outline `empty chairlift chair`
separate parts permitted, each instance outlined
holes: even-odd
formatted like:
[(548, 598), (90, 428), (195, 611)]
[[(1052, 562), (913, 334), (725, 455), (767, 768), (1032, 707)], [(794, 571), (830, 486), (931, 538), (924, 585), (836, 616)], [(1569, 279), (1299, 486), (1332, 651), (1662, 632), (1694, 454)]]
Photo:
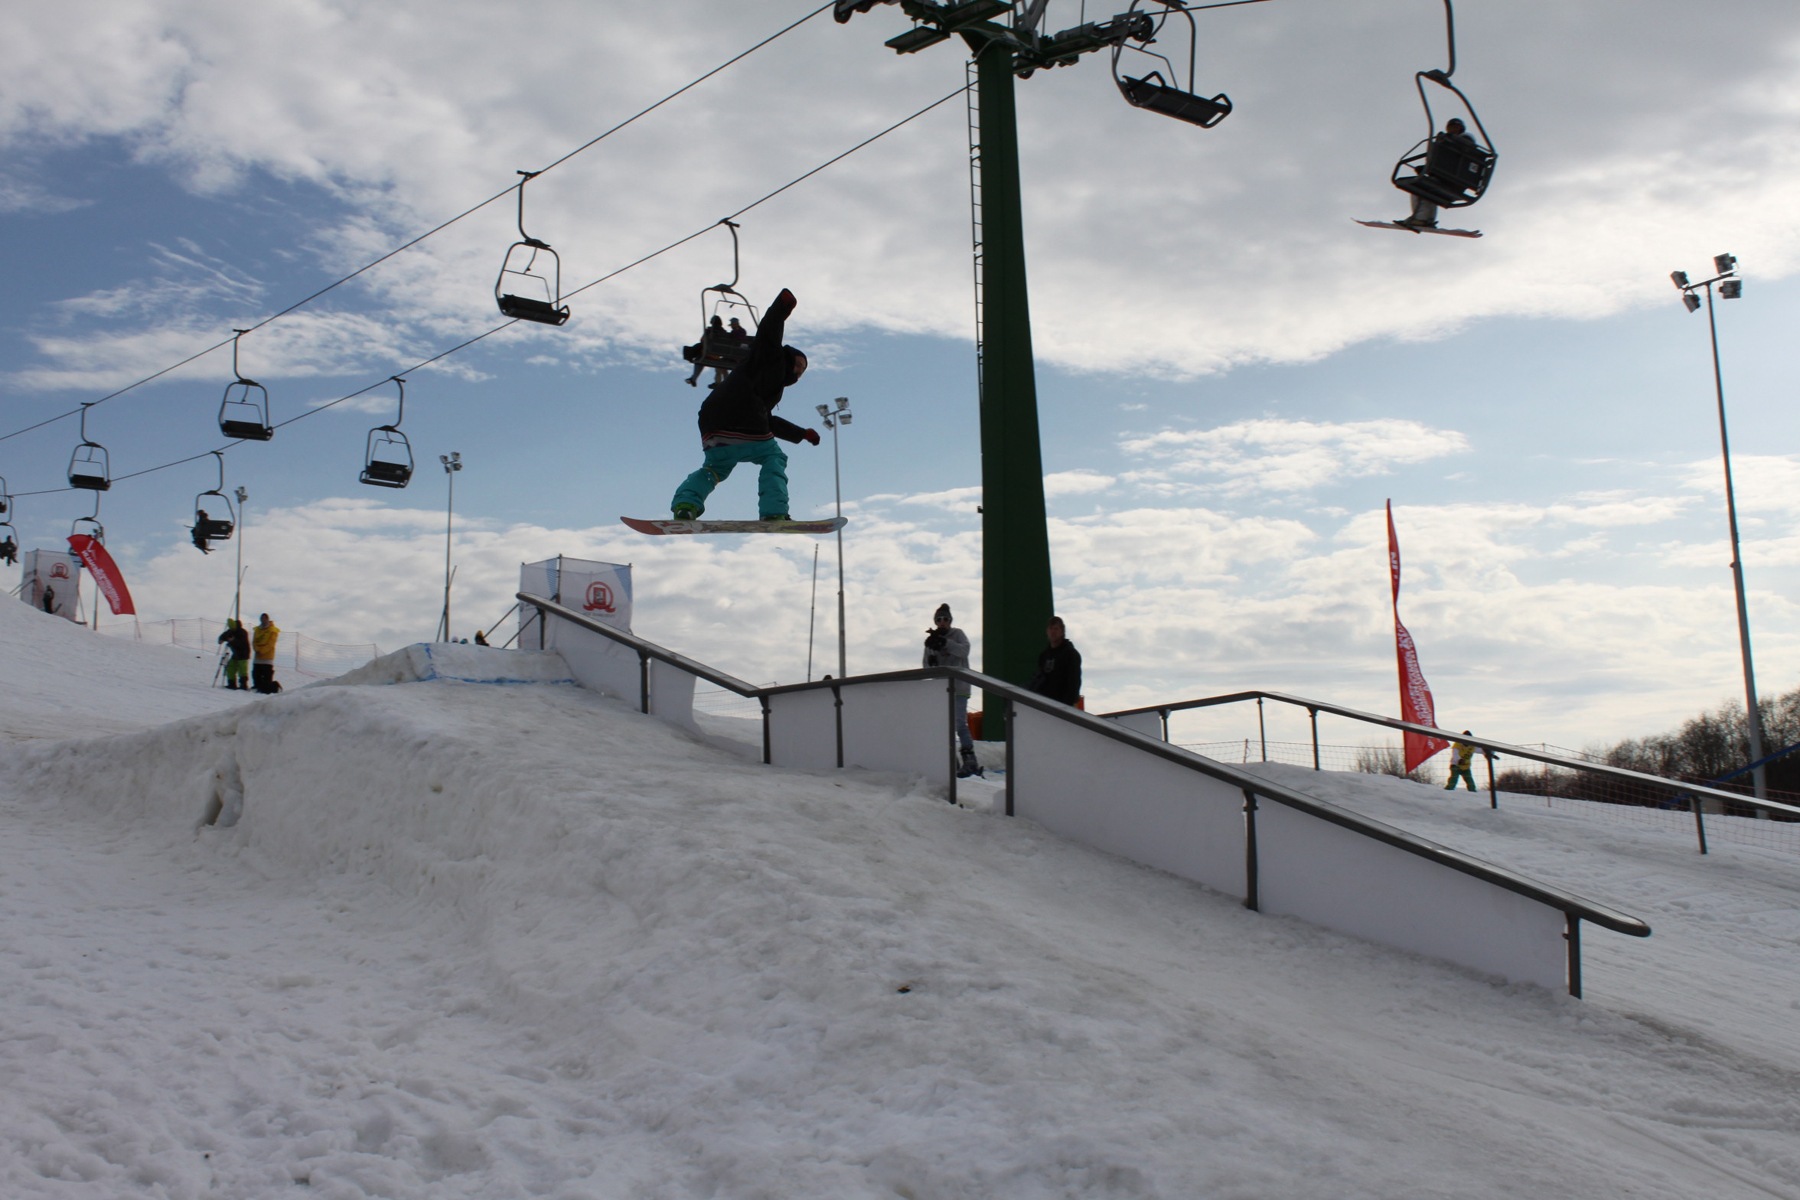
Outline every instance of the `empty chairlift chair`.
[(415, 463), (409, 441), (400, 428), (404, 412), (404, 380), (395, 376), (392, 381), (400, 388), (399, 411), (395, 423), (375, 427), (368, 435), (364, 467), (359, 478), (361, 483), (373, 486), (404, 488), (409, 484)]
[(73, 452), (68, 469), (68, 481), (71, 487), (98, 492), (107, 491), (111, 485), (109, 456), (105, 447), (87, 437), (85, 429), (86, 412), (90, 405), (83, 403), (81, 415), (81, 441)]
[(272, 439), (274, 430), (269, 418), (269, 403), (267, 390), (260, 384), (243, 376), (239, 369), (238, 344), (246, 330), (234, 330), (233, 351), (234, 381), (226, 386), (219, 413), (219, 427), (226, 437), (241, 440), (267, 441)]
[[(1165, 0), (1133, 0), (1130, 11), (1109, 24), (1117, 40), (1113, 42), (1112, 65), (1115, 81), (1125, 99), (1134, 106), (1210, 129), (1232, 112), (1231, 100), (1222, 93), (1209, 98), (1198, 94), (1194, 87), (1197, 46), (1197, 29), (1192, 13), (1177, 5), (1168, 5)], [(1189, 63), (1184, 79), (1167, 57), (1144, 47), (1154, 42), (1171, 15), (1179, 12), (1188, 23)], [(1147, 59), (1159, 63), (1140, 76), (1131, 75), (1125, 67)], [(1151, 2), (1165, 5), (1155, 16), (1140, 7)], [(1141, 58), (1124, 59), (1126, 50)], [(1143, 45), (1127, 45), (1130, 40)]]
[(518, 218), (519, 240), (509, 247), (495, 285), (496, 302), (501, 313), (510, 318), (560, 326), (570, 318), (570, 309), (560, 303), (560, 260), (555, 251), (546, 243), (529, 236), (523, 228), (523, 201), (525, 185), (537, 172), (518, 171), (522, 178), (518, 186)]

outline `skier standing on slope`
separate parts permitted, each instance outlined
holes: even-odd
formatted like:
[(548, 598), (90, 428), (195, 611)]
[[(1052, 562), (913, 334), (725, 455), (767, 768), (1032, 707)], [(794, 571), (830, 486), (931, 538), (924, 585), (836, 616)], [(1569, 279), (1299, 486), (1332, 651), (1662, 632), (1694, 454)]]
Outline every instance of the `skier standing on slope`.
[(772, 414), (785, 389), (798, 381), (809, 365), (805, 353), (782, 343), (785, 321), (798, 304), (792, 292), (783, 288), (759, 324), (745, 361), (711, 389), (697, 415), (704, 455), (702, 466), (682, 481), (670, 505), (675, 520), (697, 520), (704, 511), (706, 497), (740, 464), (753, 463), (759, 466), (759, 520), (790, 520), (785, 452), (775, 439), (819, 445), (818, 431), (800, 427)]

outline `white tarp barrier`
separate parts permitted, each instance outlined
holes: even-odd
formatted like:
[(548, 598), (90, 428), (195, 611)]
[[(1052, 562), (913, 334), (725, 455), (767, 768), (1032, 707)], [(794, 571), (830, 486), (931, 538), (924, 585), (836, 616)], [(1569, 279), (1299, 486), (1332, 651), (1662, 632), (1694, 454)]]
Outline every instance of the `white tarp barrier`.
[(1566, 918), (1561, 910), (1325, 820), (1265, 799), (1258, 802), (1259, 908), (1266, 914), (1295, 916), (1307, 922), (1518, 981), (1560, 990), (1567, 980)]
[(1235, 786), (1018, 703), (1013, 710), (1014, 747), (1012, 772), (1015, 812), (1075, 841), (1155, 867), (1241, 898), (1247, 893), (1243, 792)]
[[(636, 708), (643, 702), (643, 666), (636, 650), (552, 614), (545, 617), (543, 631), (544, 649), (556, 652), (582, 687), (621, 699)], [(648, 663), (649, 715), (696, 729), (693, 711), (695, 675), (653, 658)]]
[(73, 622), (79, 622), (81, 565), (79, 558), (71, 552), (47, 550), (29, 550), (21, 555), (22, 575), (20, 598), (37, 609), (61, 616)]
[[(854, 684), (841, 687), (844, 766), (922, 775), (933, 784), (947, 786), (951, 777), (949, 700), (947, 680), (931, 679)], [(770, 753), (772, 765), (811, 770), (837, 766), (837, 702), (829, 686), (770, 695)]]
[[(626, 631), (631, 629), (632, 607), (631, 567), (626, 565), (560, 556), (540, 562), (521, 564), (519, 591), (552, 600), (594, 619)], [(516, 644), (523, 649), (549, 648), (539, 646), (538, 610), (522, 605), (519, 614), (519, 638)]]
[(1133, 731), (1157, 740), (1165, 740), (1162, 717), (1158, 712), (1151, 711), (1113, 716), (1109, 716), (1105, 718)]

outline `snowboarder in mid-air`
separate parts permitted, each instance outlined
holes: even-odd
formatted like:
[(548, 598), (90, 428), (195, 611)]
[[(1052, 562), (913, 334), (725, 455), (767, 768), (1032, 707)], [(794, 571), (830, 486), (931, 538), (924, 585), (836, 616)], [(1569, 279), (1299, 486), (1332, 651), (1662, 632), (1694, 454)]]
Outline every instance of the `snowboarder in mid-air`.
[(785, 452), (775, 439), (819, 445), (820, 437), (815, 429), (803, 428), (773, 414), (786, 388), (797, 382), (808, 367), (806, 354), (782, 342), (786, 320), (798, 303), (790, 291), (783, 288), (759, 324), (744, 361), (711, 389), (697, 416), (704, 454), (702, 466), (683, 481), (670, 502), (674, 520), (696, 521), (705, 510), (706, 497), (741, 463), (759, 466), (758, 515), (761, 521), (790, 521)]

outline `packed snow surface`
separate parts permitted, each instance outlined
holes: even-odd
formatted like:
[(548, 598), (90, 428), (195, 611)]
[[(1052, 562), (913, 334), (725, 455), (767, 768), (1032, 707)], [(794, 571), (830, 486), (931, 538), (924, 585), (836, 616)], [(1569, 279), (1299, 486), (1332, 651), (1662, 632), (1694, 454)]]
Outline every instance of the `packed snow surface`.
[(0, 905), (0, 992), (6, 996), (0, 1195), (10, 1198), (799, 1198), (1165, 1197), (1169, 1200), (1800, 1197), (1800, 854), (1720, 842), (1703, 858), (1683, 825), (1642, 829), (1505, 796), (1501, 807), (1392, 779), (1266, 767), (1289, 785), (1621, 908), (1656, 928), (1647, 941), (1586, 929), (1586, 1000), (1489, 978), (1246, 909), (1192, 884), (1075, 846), (991, 810), (991, 789), (963, 788), (964, 808), (901, 776), (772, 770), (720, 720), (697, 738), (567, 682), (556, 661), (473, 648), (386, 660), (350, 679), (265, 698), (212, 688), (213, 658), (100, 638), (19, 604), (0, 604)]

